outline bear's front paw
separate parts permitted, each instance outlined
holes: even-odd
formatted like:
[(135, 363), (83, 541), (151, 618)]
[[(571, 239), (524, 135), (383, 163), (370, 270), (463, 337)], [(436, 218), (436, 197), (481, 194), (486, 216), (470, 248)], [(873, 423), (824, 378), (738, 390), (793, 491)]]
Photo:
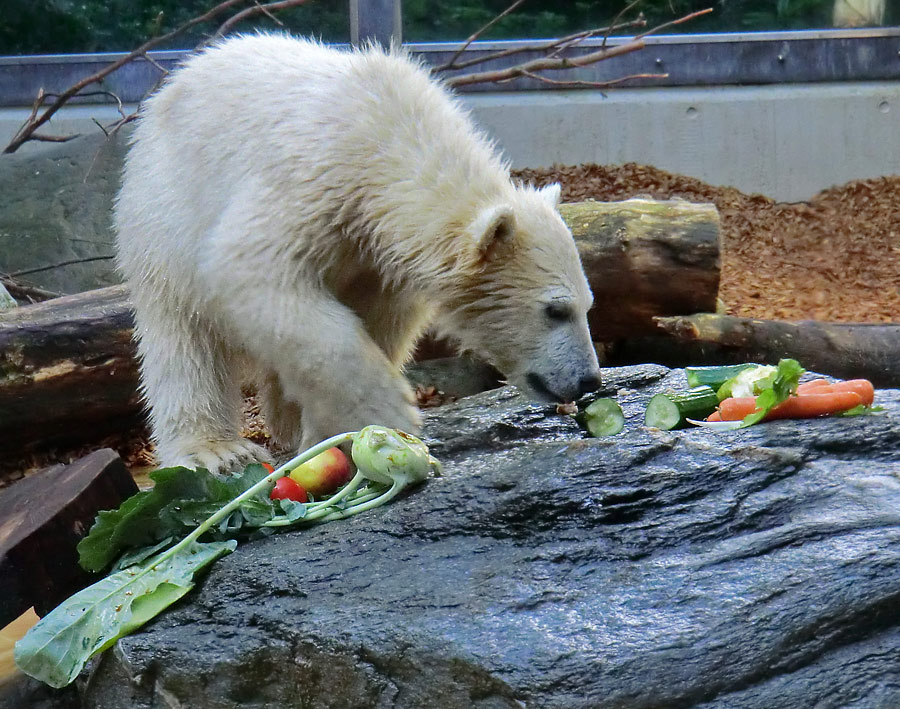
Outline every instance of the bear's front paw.
[(271, 462), (271, 456), (264, 448), (246, 439), (240, 438), (235, 440), (219, 441), (197, 441), (178, 444), (178, 451), (173, 454), (160, 453), (160, 462), (165, 467), (183, 466), (190, 468), (204, 468), (214, 473), (240, 472), (248, 463), (259, 462)]

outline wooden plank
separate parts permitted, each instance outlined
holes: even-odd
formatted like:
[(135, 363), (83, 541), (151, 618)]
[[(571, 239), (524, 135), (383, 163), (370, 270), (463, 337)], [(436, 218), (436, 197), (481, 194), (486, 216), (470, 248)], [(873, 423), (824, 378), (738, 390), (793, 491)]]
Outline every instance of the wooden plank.
[(117, 453), (109, 449), (102, 449), (67, 465), (55, 466), (18, 482), (0, 492), (0, 628), (33, 606), (38, 615), (43, 615), (71, 594), (92, 582), (94, 578), (78, 565), (77, 544), (86, 535), (100, 510), (117, 508), (123, 500), (138, 492), (137, 487)]

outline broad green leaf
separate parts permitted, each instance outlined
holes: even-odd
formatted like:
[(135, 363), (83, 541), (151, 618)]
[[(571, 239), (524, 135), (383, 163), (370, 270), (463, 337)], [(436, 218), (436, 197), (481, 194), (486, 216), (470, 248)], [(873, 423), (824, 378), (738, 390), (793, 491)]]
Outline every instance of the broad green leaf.
[(118, 571), (141, 563), (175, 543), (173, 537), (168, 537), (153, 546), (139, 548), (126, 553), (121, 556), (113, 567), (111, 571)]
[[(116, 510), (100, 512), (89, 533), (78, 545), (79, 562), (86, 570), (97, 572), (103, 570), (125, 551), (152, 545), (168, 537), (180, 538), (225, 504), (266, 477), (269, 473), (260, 464), (250, 464), (242, 473), (223, 476), (215, 475), (204, 469), (168, 468), (155, 471), (150, 475), (155, 487), (130, 497)], [(259, 527), (278, 513), (266, 493), (262, 491), (241, 504), (242, 521), (251, 527)], [(234, 526), (226, 525), (220, 534), (212, 533), (211, 538), (224, 538), (227, 530), (237, 531)]]
[(277, 502), (285, 516), (290, 522), (294, 522), (304, 518), (307, 513), (307, 505), (303, 503), (286, 499), (282, 499)]
[(60, 688), (72, 682), (92, 656), (112, 645), (118, 639), (134, 631), (191, 590), (196, 572), (220, 557), (233, 551), (237, 544), (232, 540), (226, 542), (192, 543), (176, 553), (162, 552), (159, 562), (150, 561), (143, 567), (130, 567), (110, 575), (72, 596), (39, 621), (15, 646), (14, 656), (17, 666), (25, 673), (53, 687)]

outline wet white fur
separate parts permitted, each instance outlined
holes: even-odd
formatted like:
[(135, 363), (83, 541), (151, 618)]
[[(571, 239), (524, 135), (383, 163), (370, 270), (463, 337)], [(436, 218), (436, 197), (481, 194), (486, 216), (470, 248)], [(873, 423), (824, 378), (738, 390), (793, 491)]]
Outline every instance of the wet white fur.
[[(116, 211), (119, 263), (134, 300), (144, 390), (161, 465), (199, 465), (222, 471), (266, 454), (239, 436), (240, 380), (248, 372), (260, 385), (264, 413), (278, 441), (305, 446), (335, 433), (377, 423), (416, 432), (420, 419), (401, 369), (422, 329), (435, 321), (467, 347), (491, 358), (514, 382), (524, 386), (526, 372), (537, 372), (559, 393), (571, 391), (578, 379), (598, 371), (584, 316), (592, 300), (571, 235), (557, 213), (558, 186), (541, 190), (513, 185), (506, 166), (451, 95), (405, 54), (374, 49), (350, 53), (277, 34), (232, 38), (188, 60), (144, 106), (127, 161)], [(550, 298), (570, 302), (576, 315), (570, 325), (548, 324), (543, 308)]]

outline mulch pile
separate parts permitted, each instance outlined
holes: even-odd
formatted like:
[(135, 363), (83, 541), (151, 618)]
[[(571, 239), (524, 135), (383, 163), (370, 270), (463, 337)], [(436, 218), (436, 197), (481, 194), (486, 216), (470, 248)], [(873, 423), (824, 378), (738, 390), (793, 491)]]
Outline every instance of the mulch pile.
[(722, 219), (722, 275), (720, 294), (729, 314), (756, 318), (796, 320), (809, 319), (839, 322), (900, 322), (900, 176), (856, 181), (824, 191), (807, 202), (783, 204), (760, 195), (747, 195), (733, 188), (711, 186), (699, 180), (640, 165), (612, 166), (589, 165), (518, 171), (515, 176), (540, 186), (558, 180), (563, 186), (563, 201), (616, 201), (638, 196), (660, 199), (678, 198), (716, 204)]
[[(516, 171), (515, 177), (539, 185), (559, 181), (563, 186), (563, 201), (616, 201), (638, 196), (659, 199), (677, 198), (716, 204), (722, 218), (722, 275), (720, 294), (729, 314), (766, 319), (812, 319), (841, 322), (900, 322), (900, 176), (857, 181), (822, 192), (808, 202), (783, 204), (760, 195), (747, 195), (730, 187), (715, 187), (695, 179), (636, 164), (613, 167), (590, 165)], [(131, 470), (147, 469), (152, 464), (152, 452), (147, 443), (146, 432), (131, 432), (73, 449), (45, 451), (26, 461), (0, 462), (0, 486), (35, 469), (59, 462), (68, 462), (102, 446), (117, 448)], [(244, 435), (263, 445), (269, 441), (254, 398), (246, 399)], [(421, 407), (443, 404), (439, 391), (423, 390), (416, 392)]]

